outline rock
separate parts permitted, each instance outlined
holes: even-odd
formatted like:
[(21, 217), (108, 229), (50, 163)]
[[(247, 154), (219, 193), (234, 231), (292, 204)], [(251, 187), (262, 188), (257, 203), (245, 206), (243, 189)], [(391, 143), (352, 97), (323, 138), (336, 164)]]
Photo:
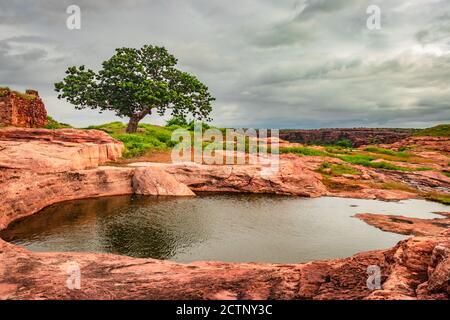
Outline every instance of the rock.
[(0, 170), (0, 195), (2, 207), (0, 215), (0, 229), (4, 228), (11, 222), (15, 220), (32, 214), (52, 204), (63, 201), (95, 197), (133, 194), (131, 182), (134, 173), (134, 169), (130, 168), (110, 167), (100, 167), (93, 169), (43, 174), (30, 171), (8, 170)]
[(108, 161), (114, 161), (121, 157), (124, 147), (122, 143), (113, 139), (107, 134), (101, 131), (94, 130), (61, 129), (57, 130), (10, 128), (0, 129), (0, 168), (26, 170), (38, 173), (62, 172), (74, 170), (78, 170), (95, 168)]
[(354, 147), (376, 143), (393, 143), (402, 140), (411, 136), (413, 130), (403, 129), (370, 128), (354, 128), (350, 129), (344, 128), (339, 128), (335, 129), (303, 130), (280, 130), (280, 138), (287, 141), (291, 142), (309, 144), (320, 144), (325, 145), (334, 144), (344, 139), (351, 141)]
[(145, 195), (161, 195), (168, 196), (166, 195), (177, 196), (195, 196), (195, 194), (184, 184), (177, 181), (174, 177), (158, 167), (150, 167), (148, 168), (139, 168), (135, 169), (132, 181), (133, 192), (136, 194)]
[[(409, 217), (386, 217), (364, 218), (371, 224), (394, 231), (428, 235), (404, 240), (392, 249), (361, 253), (349, 258), (318, 261), (302, 264), (282, 264), (199, 262), (187, 264), (94, 253), (36, 253), (0, 240), (0, 299), (216, 299), (220, 298), (245, 299), (449, 299), (448, 276), (448, 257), (450, 232), (441, 219), (426, 221), (412, 220), (400, 221)], [(165, 195), (192, 195), (192, 190), (273, 193), (308, 196), (312, 197), (328, 194), (319, 174), (313, 172), (321, 162), (309, 157), (281, 156), (279, 170), (268, 175), (263, 165), (226, 166), (200, 165), (191, 163), (177, 164), (139, 164), (128, 167), (100, 166), (106, 161), (115, 159), (120, 156), (123, 146), (101, 131), (62, 130), (0, 129), (0, 196), (2, 203), (0, 214), (0, 230), (15, 220), (35, 213), (44, 207), (57, 202), (74, 199), (135, 193)], [(367, 267), (373, 265), (380, 266), (383, 289), (372, 291), (367, 287)], [(67, 288), (68, 265), (77, 263), (81, 272), (81, 290), (71, 290)], [(354, 191), (368, 198), (372, 189)]]
[(0, 88), (0, 124), (4, 126), (13, 126), (35, 128), (44, 127), (47, 123), (47, 113), (44, 105), (37, 91), (33, 90), (27, 90), (25, 94), (12, 91), (8, 89)]
[(450, 294), (450, 239), (444, 244), (440, 244), (433, 249), (431, 260), (431, 264), (429, 268), (429, 278), (427, 288), (432, 293), (445, 291)]
[[(34, 253), (0, 240), (0, 299), (217, 299), (225, 296), (229, 299), (310, 299), (325, 300), (348, 299), (448, 299), (449, 295), (443, 281), (439, 280), (440, 285), (433, 287), (434, 293), (427, 291), (428, 280), (427, 271), (432, 264), (432, 255), (438, 246), (448, 246), (445, 242), (446, 236), (441, 235), (432, 237), (419, 237), (402, 241), (393, 249), (372, 251), (358, 254), (350, 258), (319, 261), (301, 264), (226, 263), (222, 262), (200, 262), (185, 264), (149, 259), (139, 259), (116, 255), (87, 253)], [(81, 290), (67, 289), (68, 265), (75, 263), (80, 267), (81, 277)], [(381, 272), (382, 288), (378, 290), (370, 290), (367, 285), (368, 274), (367, 268), (374, 265), (379, 266)], [(419, 287), (421, 296), (415, 295)], [(439, 278), (444, 280), (446, 276)]]
[(309, 197), (317, 197), (326, 194), (326, 187), (322, 184), (320, 175), (304, 167), (298, 158), (288, 160), (284, 159), (280, 159), (279, 169), (266, 176), (263, 165), (204, 165), (193, 163), (166, 164), (142, 163), (129, 164), (133, 167), (144, 167), (153, 168), (158, 167), (175, 177), (179, 181), (185, 184), (193, 191), (210, 192), (235, 192), (264, 193), (288, 195), (295, 195)]
[(363, 221), (384, 231), (393, 232), (401, 234), (422, 236), (425, 235), (430, 235), (428, 236), (439, 234), (450, 227), (450, 213), (439, 212), (438, 214), (447, 217), (443, 219), (425, 219), (413, 218), (395, 215), (372, 214), (366, 213), (360, 213), (353, 216)]

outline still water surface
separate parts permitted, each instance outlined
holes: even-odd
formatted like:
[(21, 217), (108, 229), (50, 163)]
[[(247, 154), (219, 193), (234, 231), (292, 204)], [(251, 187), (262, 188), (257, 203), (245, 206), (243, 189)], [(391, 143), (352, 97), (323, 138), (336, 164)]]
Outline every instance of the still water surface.
[(147, 257), (185, 262), (204, 260), (214, 260), (236, 262), (262, 262), (291, 263), (330, 258), (347, 257), (357, 252), (390, 247), (406, 236), (381, 231), (353, 217), (357, 213), (385, 213), (424, 218), (440, 217), (431, 212), (448, 211), (447, 206), (421, 200), (411, 200), (396, 202), (334, 198), (303, 199), (305, 198), (239, 194), (206, 195), (193, 198), (169, 198), (130, 196), (121, 196), (65, 202), (48, 207), (35, 215), (16, 222), (0, 234), (3, 239), (35, 251), (54, 251), (103, 252), (139, 257)]

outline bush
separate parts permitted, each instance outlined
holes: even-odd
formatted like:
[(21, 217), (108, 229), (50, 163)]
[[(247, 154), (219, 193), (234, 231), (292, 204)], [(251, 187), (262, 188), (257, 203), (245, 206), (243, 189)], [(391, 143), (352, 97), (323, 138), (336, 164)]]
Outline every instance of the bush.
[(340, 140), (336, 143), (336, 147), (337, 146), (344, 148), (353, 148), (353, 142), (349, 141), (351, 140), (346, 139), (342, 139)]
[(46, 126), (44, 127), (47, 129), (57, 129), (72, 128), (72, 126), (68, 124), (62, 123), (59, 122), (53, 119), (52, 117), (48, 116), (47, 118), (48, 122)]
[(186, 119), (182, 116), (176, 116), (174, 117), (173, 117), (166, 122), (166, 127), (176, 126), (180, 127), (184, 127), (188, 125), (188, 123)]

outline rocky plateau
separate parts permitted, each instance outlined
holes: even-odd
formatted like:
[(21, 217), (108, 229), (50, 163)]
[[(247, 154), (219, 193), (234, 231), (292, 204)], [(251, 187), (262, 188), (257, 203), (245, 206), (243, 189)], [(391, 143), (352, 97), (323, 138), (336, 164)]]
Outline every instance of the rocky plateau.
[[(416, 219), (399, 216), (361, 214), (356, 217), (380, 229), (414, 236), (389, 249), (360, 253), (348, 258), (293, 264), (198, 262), (189, 264), (96, 253), (36, 253), (0, 240), (0, 299), (450, 299), (450, 246), (449, 213), (444, 212), (441, 219)], [(128, 194), (138, 194), (158, 196), (194, 196), (198, 191), (270, 193), (305, 197), (338, 196), (386, 199), (402, 199), (418, 197), (416, 193), (406, 190), (381, 189), (367, 182), (386, 182), (396, 178), (384, 171), (361, 167), (361, 175), (343, 177), (341, 183), (353, 182), (357, 187), (333, 189), (316, 170), (322, 162), (315, 157), (300, 157), (293, 155), (281, 155), (280, 170), (270, 175), (262, 174), (265, 165), (209, 165), (190, 163), (137, 163), (129, 165), (114, 165), (123, 152), (123, 145), (102, 131), (66, 129), (56, 130), (5, 128), (0, 130), (0, 230), (6, 228), (13, 221), (34, 214), (45, 207), (58, 202), (77, 199)], [(80, 265), (82, 276), (81, 290), (69, 290), (66, 285), (68, 264), (75, 262)], [(421, 180), (423, 185), (433, 183), (444, 189), (448, 187), (446, 177), (407, 172), (413, 181)], [(367, 285), (367, 266), (378, 265), (382, 273), (382, 287), (371, 291)]]

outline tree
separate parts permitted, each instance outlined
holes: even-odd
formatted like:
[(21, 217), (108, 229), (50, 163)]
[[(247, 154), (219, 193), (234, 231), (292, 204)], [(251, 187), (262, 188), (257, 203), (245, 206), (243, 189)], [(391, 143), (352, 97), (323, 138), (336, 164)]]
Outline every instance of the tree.
[(209, 92), (207, 87), (194, 76), (176, 69), (177, 59), (163, 47), (146, 45), (139, 49), (129, 48), (118, 48), (115, 55), (102, 63), (102, 69), (96, 72), (83, 66), (75, 67), (69, 67), (66, 72), (66, 76), (61, 82), (55, 83), (55, 90), (59, 93), (58, 98), (65, 99), (79, 109), (87, 108), (114, 111), (118, 117), (130, 117), (126, 133), (133, 133), (137, 131), (138, 123), (146, 116), (150, 114), (155, 110), (160, 115), (164, 115), (169, 109), (173, 117), (184, 117), (188, 114), (199, 120), (205, 119), (209, 120), (208, 116), (212, 109), (211, 104), (214, 99)]

